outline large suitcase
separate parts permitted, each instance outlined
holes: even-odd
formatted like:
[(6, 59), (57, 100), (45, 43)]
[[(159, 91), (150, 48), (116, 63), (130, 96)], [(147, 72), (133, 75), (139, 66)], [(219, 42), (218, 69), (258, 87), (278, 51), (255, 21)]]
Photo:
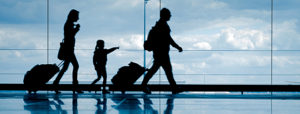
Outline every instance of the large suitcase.
[(126, 88), (133, 85), (136, 81), (146, 70), (145, 68), (136, 63), (132, 62), (131, 63), (130, 61), (129, 66), (124, 66), (120, 68), (115, 76), (111, 79), (112, 83), (121, 89), (123, 93), (125, 92)]
[(59, 67), (55, 64), (39, 64), (37, 65), (36, 65), (30, 70), (25, 74), (24, 79), (23, 81), (25, 86), (28, 88), (28, 92), (31, 93), (31, 91), (36, 92), (40, 86), (44, 85), (59, 71)]

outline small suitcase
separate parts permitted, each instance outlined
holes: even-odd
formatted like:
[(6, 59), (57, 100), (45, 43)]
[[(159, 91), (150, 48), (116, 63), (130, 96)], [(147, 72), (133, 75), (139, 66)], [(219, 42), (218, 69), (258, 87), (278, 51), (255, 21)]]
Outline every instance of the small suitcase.
[(23, 82), (24, 82), (24, 87), (25, 85), (28, 89), (28, 92), (31, 93), (31, 91), (36, 92), (40, 86), (44, 85), (59, 71), (59, 67), (55, 64), (40, 64), (36, 65), (29, 71), (25, 74)]
[(122, 90), (122, 93), (124, 93), (127, 87), (132, 86), (136, 81), (146, 70), (145, 68), (136, 63), (132, 62), (131, 63), (130, 61), (129, 66), (124, 66), (120, 68), (115, 76), (111, 79), (112, 83), (118, 87)]

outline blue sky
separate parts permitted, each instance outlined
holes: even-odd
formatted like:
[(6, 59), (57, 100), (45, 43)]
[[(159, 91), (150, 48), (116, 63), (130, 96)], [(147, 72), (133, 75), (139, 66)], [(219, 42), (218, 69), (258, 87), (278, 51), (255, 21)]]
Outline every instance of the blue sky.
[[(271, 46), (271, 0), (265, 0), (162, 0), (162, 6), (170, 9), (172, 17), (169, 23), (172, 30), (171, 34), (176, 42), (183, 47), (184, 52), (171, 51), (170, 54), (176, 80), (194, 84), (212, 83), (225, 84), (270, 84), (271, 60), (270, 52)], [(80, 11), (78, 24), (81, 24), (81, 28), (76, 37), (76, 53), (80, 67), (79, 72), (79, 81), (91, 81), (96, 78), (95, 71), (92, 64), (92, 56), (96, 42), (99, 38), (105, 40), (107, 49), (114, 46), (120, 46), (120, 49), (109, 55), (107, 69), (109, 74), (109, 79), (116, 73), (119, 68), (133, 61), (143, 64), (143, 47), (144, 25), (143, 0), (87, 0), (83, 1), (75, 0), (50, 0), (49, 5), (49, 15), (50, 20), (49, 31), (50, 63), (60, 63), (56, 56), (59, 43), (63, 37), (63, 26), (66, 20), (67, 15), (71, 9), (76, 9)], [(22, 83), (24, 73), (36, 64), (46, 63), (47, 33), (47, 4), (46, 0), (0, 0), (0, 76), (1, 83)], [(284, 50), (299, 50), (300, 33), (299, 32), (299, 9), (300, 2), (296, 0), (274, 0), (274, 20), (273, 49), (278, 51), (273, 51), (273, 83), (284, 84), (294, 84), (289, 81), (300, 81), (299, 74), (300, 59), (298, 51), (281, 51)], [(146, 31), (148, 32), (159, 18), (159, 0), (151, 0), (147, 3), (146, 10)], [(62, 81), (70, 81), (72, 68), (70, 67), (66, 76), (63, 77)], [(147, 59), (146, 63), (151, 63), (152, 54), (147, 51)], [(39, 49), (37, 50), (6, 50), (8, 49)], [(160, 76), (154, 76), (152, 81), (160, 80)], [(161, 76), (161, 80), (166, 80), (165, 76)], [(161, 74), (165, 74), (162, 69)]]

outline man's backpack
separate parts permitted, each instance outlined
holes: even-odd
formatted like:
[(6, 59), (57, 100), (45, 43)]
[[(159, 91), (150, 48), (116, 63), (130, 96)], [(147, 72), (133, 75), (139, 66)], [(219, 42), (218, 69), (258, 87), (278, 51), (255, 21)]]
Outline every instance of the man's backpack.
[(149, 32), (148, 37), (147, 35), (147, 39), (144, 43), (144, 49), (148, 51), (153, 51), (155, 44), (155, 43), (154, 39), (157, 38), (158, 34), (157, 36), (158, 32), (157, 29), (155, 26), (153, 27), (152, 28)]

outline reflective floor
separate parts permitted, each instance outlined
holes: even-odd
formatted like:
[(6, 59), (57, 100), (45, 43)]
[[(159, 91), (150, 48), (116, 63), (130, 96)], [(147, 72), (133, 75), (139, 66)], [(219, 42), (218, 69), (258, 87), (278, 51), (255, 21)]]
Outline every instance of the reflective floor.
[(296, 114), (300, 113), (300, 93), (293, 92), (287, 93), (288, 92), (283, 93), (253, 92), (247, 92), (243, 94), (239, 92), (222, 92), (215, 93), (211, 92), (187, 93), (172, 95), (169, 93), (155, 93), (150, 95), (146, 95), (142, 93), (129, 93), (122, 95), (121, 93), (117, 93), (104, 95), (92, 92), (86, 92), (83, 94), (74, 94), (67, 92), (63, 92), (62, 94), (56, 95), (52, 92), (39, 92), (36, 94), (28, 94), (24, 91), (0, 91), (0, 113), (7, 114), (24, 114), (28, 113), (35, 114), (52, 113), (57, 114), (91, 114), (93, 113), (124, 114), (196, 114), (202, 113), (203, 114)]

